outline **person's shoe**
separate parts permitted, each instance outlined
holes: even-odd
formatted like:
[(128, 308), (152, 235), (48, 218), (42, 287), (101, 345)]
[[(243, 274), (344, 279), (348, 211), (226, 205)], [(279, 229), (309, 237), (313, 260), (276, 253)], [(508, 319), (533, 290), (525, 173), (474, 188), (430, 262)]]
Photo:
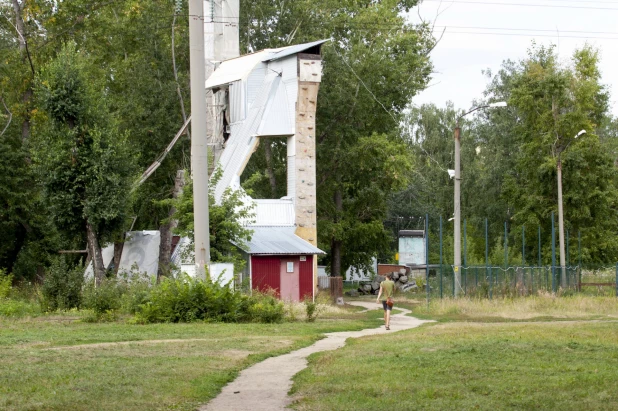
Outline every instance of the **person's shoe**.
[(390, 330), (390, 327), (388, 326), (386, 326), (386, 330)]

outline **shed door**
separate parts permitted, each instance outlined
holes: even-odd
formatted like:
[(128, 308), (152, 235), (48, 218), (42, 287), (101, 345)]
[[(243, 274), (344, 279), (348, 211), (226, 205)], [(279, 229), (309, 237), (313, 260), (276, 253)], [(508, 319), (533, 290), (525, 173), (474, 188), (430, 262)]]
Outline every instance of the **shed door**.
[(280, 283), (280, 295), (282, 300), (300, 301), (299, 272), (299, 261), (298, 257), (281, 258)]

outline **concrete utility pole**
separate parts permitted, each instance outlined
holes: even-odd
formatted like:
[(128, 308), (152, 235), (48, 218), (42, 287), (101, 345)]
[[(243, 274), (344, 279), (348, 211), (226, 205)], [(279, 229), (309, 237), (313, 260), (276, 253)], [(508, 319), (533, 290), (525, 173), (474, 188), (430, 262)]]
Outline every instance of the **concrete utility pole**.
[(558, 208), (559, 240), (559, 249), (561, 272), (561, 288), (567, 288), (566, 263), (565, 254), (564, 226), (562, 186), (562, 168), (561, 155), (575, 139), (586, 133), (586, 130), (582, 130), (574, 136), (572, 140), (568, 142), (566, 146), (558, 151), (557, 164), (557, 176), (558, 198)]
[(460, 204), (460, 187), (461, 181), (460, 158), (460, 148), (461, 146), (459, 121), (465, 116), (479, 109), (499, 107), (504, 107), (508, 104), (505, 102), (498, 102), (476, 107), (458, 117), (456, 121), (456, 127), (454, 132), (455, 148), (455, 177), (454, 188), (454, 279), (455, 277), (454, 294), (456, 297), (462, 292), (461, 283), (461, 227)]
[(204, 39), (203, 0), (189, 0), (190, 62), (191, 104), (191, 131), (192, 135), (191, 144), (191, 161), (193, 180), (194, 204), (194, 235), (196, 274), (200, 275), (209, 264), (210, 260), (209, 225), (208, 182), (208, 148), (206, 136), (206, 108)]
[(459, 118), (454, 132), (455, 150), (454, 154), (455, 158), (454, 195), (454, 264), (455, 286), (454, 295), (457, 296), (461, 293), (461, 227), (460, 204), (460, 187), (461, 181), (460, 158), (460, 149), (461, 145), (460, 138)]

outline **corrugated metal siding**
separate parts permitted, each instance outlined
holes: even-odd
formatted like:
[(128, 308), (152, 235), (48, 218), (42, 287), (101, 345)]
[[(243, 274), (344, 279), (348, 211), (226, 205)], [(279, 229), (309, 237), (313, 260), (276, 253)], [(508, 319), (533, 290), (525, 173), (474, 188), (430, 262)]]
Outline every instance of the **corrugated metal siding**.
[[(288, 98), (284, 83), (278, 81), (277, 89), (270, 97), (259, 128), (257, 134), (261, 136), (289, 136), (294, 134), (294, 128), (290, 118)], [(280, 80), (279, 76), (275, 81)]]
[(243, 81), (237, 81), (230, 84), (229, 89), (230, 118), (231, 124), (243, 121), (246, 117), (246, 110), (247, 104), (246, 95), (246, 83)]
[(247, 103), (249, 107), (254, 101), (263, 84), (267, 69), (267, 64), (263, 63), (255, 67), (255, 68), (247, 78), (246, 83), (247, 81)]
[(289, 226), (294, 225), (295, 217), (293, 199), (282, 199), (278, 200), (262, 199), (254, 200), (256, 205), (255, 212), (255, 221), (254, 225), (263, 226)]
[(313, 299), (314, 293), (314, 287), (313, 282), (314, 278), (313, 273), (313, 255), (306, 255), (306, 261), (299, 261), (299, 267), (300, 297), (301, 301), (305, 299)]
[(279, 256), (251, 256), (251, 263), (252, 289), (258, 290), (262, 292), (266, 292), (270, 289), (275, 290), (278, 296), (280, 291), (280, 276), (281, 264)]
[(269, 68), (281, 73), (281, 79), (286, 91), (288, 108), (288, 118), (292, 128), (292, 133), (295, 133), (295, 111), (298, 93), (298, 59), (296, 55), (293, 55), (280, 60), (269, 62)]
[(295, 227), (291, 226), (287, 227), (267, 226), (269, 227), (249, 226), (247, 228), (252, 230), (251, 240), (245, 243), (243, 249), (248, 253), (254, 255), (302, 255), (325, 254), (324, 252), (310, 243), (294, 234)]

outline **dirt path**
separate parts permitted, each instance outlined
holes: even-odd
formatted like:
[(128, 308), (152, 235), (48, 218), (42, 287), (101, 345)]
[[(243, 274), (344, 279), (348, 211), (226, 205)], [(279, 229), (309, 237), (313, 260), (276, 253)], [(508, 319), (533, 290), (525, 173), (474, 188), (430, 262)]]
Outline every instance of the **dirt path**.
[[(347, 338), (356, 338), (370, 335), (391, 333), (417, 327), (424, 323), (429, 322), (406, 316), (411, 311), (401, 308), (394, 307), (401, 312), (391, 317), (390, 331), (385, 330), (384, 326), (377, 328), (358, 331), (328, 333), (325, 338), (309, 346), (281, 356), (270, 358), (242, 371), (236, 380), (225, 386), (220, 394), (209, 403), (199, 409), (201, 411), (217, 411), (221, 410), (248, 411), (266, 411), (285, 410), (291, 401), (287, 394), (292, 386), (292, 377), (308, 366), (307, 357), (315, 352), (334, 350), (343, 346)], [(371, 309), (382, 309), (378, 304), (369, 302), (349, 302), (349, 304)]]

